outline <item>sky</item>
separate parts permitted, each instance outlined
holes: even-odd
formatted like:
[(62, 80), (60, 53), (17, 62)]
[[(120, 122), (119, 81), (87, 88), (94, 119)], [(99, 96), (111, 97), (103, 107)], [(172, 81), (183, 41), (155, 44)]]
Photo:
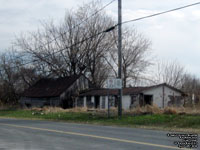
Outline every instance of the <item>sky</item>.
[[(153, 56), (157, 59), (167, 61), (176, 61), (185, 66), (187, 71), (199, 77), (200, 77), (200, 72), (199, 68), (200, 64), (200, 33), (200, 5), (199, 5), (163, 15), (127, 24), (130, 28), (135, 28), (147, 38), (151, 40)], [(0, 0), (0, 51), (4, 51), (11, 46), (15, 39), (20, 34), (37, 30), (41, 25), (41, 21), (52, 19), (59, 23), (65, 15), (66, 10), (75, 9), (84, 3), (90, 2), (91, 0), (17, 0)], [(197, 0), (129, 0), (122, 0), (122, 15), (123, 21), (129, 20), (148, 15), (171, 9), (193, 3), (200, 2)], [(117, 0), (104, 10), (110, 15), (117, 20)], [(112, 0), (102, 0), (102, 4), (105, 5)]]

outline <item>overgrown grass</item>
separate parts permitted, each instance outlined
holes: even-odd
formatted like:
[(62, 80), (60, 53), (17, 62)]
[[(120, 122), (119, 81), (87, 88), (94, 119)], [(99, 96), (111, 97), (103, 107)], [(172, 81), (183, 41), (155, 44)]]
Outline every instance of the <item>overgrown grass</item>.
[(200, 129), (200, 115), (192, 115), (186, 114), (182, 115), (176, 114), (158, 114), (136, 115), (125, 115), (120, 119), (117, 117), (113, 117), (107, 118), (107, 116), (105, 115), (99, 115), (92, 112), (69, 112), (71, 111), (63, 112), (46, 112), (39, 110), (26, 110), (15, 109), (11, 110), (0, 110), (0, 117), (11, 117), (18, 118), (39, 119), (53, 120), (62, 121), (72, 122), (83, 123), (87, 123), (105, 125), (110, 125), (127, 126), (132, 127), (139, 126), (143, 126), (169, 128), (179, 128), (186, 129), (184, 128)]

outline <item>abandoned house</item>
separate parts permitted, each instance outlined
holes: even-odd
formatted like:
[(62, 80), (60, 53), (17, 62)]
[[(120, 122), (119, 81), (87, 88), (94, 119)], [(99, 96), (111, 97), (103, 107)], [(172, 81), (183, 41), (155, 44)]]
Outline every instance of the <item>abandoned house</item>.
[[(128, 109), (139, 106), (143, 106), (149, 104), (149, 105), (156, 104), (158, 107), (163, 108), (169, 106), (182, 106), (184, 103), (184, 93), (181, 91), (164, 83), (165, 84), (154, 85), (156, 86), (142, 87), (137, 87), (125, 88), (123, 89), (122, 106), (123, 109)], [(108, 96), (109, 98), (109, 106), (112, 107), (117, 107), (117, 100), (118, 90), (112, 89), (91, 89), (85, 91), (81, 93), (79, 99), (76, 100), (76, 106), (79, 107), (85, 107), (103, 109), (107, 109), (108, 107)]]
[(60, 78), (55, 79), (49, 78), (44, 78), (35, 83), (35, 84), (26, 90), (24, 92), (20, 100), (20, 103), (22, 107), (34, 107), (53, 106), (59, 106), (65, 108), (69, 108), (74, 107), (74, 103), (75, 99), (81, 90), (84, 90), (89, 88), (89, 83), (87, 79), (84, 75), (73, 75), (75, 76), (71, 76)]

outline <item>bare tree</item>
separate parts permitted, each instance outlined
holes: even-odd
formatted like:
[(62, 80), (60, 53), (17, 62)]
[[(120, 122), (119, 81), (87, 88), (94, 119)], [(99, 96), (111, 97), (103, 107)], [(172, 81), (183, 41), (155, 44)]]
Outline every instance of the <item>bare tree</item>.
[(180, 65), (177, 61), (165, 61), (167, 62), (162, 61), (158, 61), (153, 68), (152, 74), (150, 75), (149, 80), (151, 82), (154, 84), (166, 83), (172, 86), (180, 89), (182, 86), (184, 78), (186, 72), (184, 66)]
[[(61, 77), (75, 74), (86, 73), (91, 81), (95, 86), (101, 86), (107, 75), (106, 70), (103, 74), (98, 68), (102, 68), (107, 65), (104, 61), (102, 61), (109, 50), (112, 46), (109, 39), (110, 39), (111, 35), (105, 33), (98, 35), (101, 32), (111, 27), (114, 23), (111, 18), (107, 16), (104, 12), (94, 13), (102, 6), (98, 3), (92, 2), (79, 7), (75, 12), (67, 12), (64, 21), (58, 27), (52, 22), (47, 22), (43, 23), (43, 29), (33, 33), (29, 34), (26, 36), (22, 36), (17, 39), (16, 44), (20, 49), (24, 50), (24, 53), (32, 57), (31, 59), (38, 62), (37, 65), (43, 67), (38, 67), (40, 68), (49, 75)], [(88, 19), (92, 14), (96, 14), (92, 16), (92, 18)]]
[[(38, 63), (31, 64), (44, 75), (62, 77), (77, 74), (84, 73), (96, 87), (101, 87), (108, 76), (117, 76), (117, 68), (118, 64), (117, 57), (117, 31), (99, 34), (109, 28), (116, 24), (111, 17), (107, 16), (105, 12), (103, 11), (96, 13), (101, 7), (100, 1), (94, 2), (88, 4), (84, 4), (75, 11), (67, 11), (63, 22), (59, 25), (55, 25), (53, 21), (49, 22), (42, 22), (43, 29), (41, 29), (36, 32), (22, 36), (17, 39), (16, 44), (19, 48), (23, 50), (25, 55), (31, 57), (30, 59)], [(141, 34), (134, 30), (125, 27), (123, 34), (122, 62), (123, 76), (123, 86), (126, 87), (127, 83), (134, 84), (138, 81), (138, 79), (150, 64), (146, 56), (149, 52), (151, 43)]]
[(181, 89), (182, 90), (187, 94), (188, 98), (188, 103), (191, 104), (193, 103), (198, 104), (200, 101), (200, 79), (193, 75), (189, 74), (185, 74), (183, 82)]
[[(148, 53), (149, 55), (151, 42), (147, 39), (141, 34), (139, 33), (134, 29), (134, 30), (127, 28), (126, 27), (123, 31), (122, 42), (123, 43), (122, 50), (122, 59), (123, 87), (127, 87), (127, 84), (131, 84), (133, 85), (137, 84), (138, 78), (140, 78), (140, 75), (145, 72), (147, 67), (150, 65), (150, 61), (148, 59), (147, 55)], [(111, 68), (113, 72), (113, 75), (117, 76), (118, 62), (118, 61), (117, 38), (116, 33), (117, 32), (113, 32), (115, 43), (114, 47), (112, 49), (109, 54), (111, 59), (110, 60), (106, 59)]]
[(23, 60), (22, 59), (21, 53), (11, 48), (12, 49), (9, 49), (4, 53), (0, 55), (0, 100), (2, 103), (11, 104), (16, 104), (19, 98), (21, 92), (28, 87), (38, 80), (39, 77), (36, 72), (35, 69), (32, 68), (27, 66), (26, 67), (22, 65)]

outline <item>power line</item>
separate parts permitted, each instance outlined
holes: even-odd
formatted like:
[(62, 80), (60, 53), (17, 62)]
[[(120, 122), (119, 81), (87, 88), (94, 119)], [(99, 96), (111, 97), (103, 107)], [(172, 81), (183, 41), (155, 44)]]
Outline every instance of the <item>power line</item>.
[[(104, 9), (110, 5), (117, 0), (113, 0), (111, 1), (95, 12), (91, 15), (86, 18), (86, 19), (82, 21), (78, 24), (72, 27), (72, 29), (74, 29), (82, 24), (97, 14)], [(46, 45), (50, 44), (51, 43), (60, 37), (62, 37), (65, 33), (66, 35), (67, 31), (64, 32), (60, 34), (62, 35), (60, 35), (51, 40), (46, 43), (45, 43), (37, 48), (34, 49), (39, 49), (45, 46)], [(108, 32), (114, 29), (116, 27), (114, 26), (112, 27), (107, 29), (103, 31), (98, 33), (95, 35), (91, 37), (88, 38), (90, 39), (105, 32)], [(85, 39), (81, 41), (70, 46), (71, 47), (66, 47), (63, 49), (61, 49), (55, 52), (56, 53), (60, 52), (66, 49), (79, 44), (82, 42), (86, 41), (88, 39)], [(30, 61), (26, 63), (19, 66), (21, 66), (26, 65), (31, 63), (34, 61)], [(19, 58), (21, 58), (20, 56)], [(17, 57), (16, 59), (18, 59)], [(1, 69), (0, 71), (2, 71)]]
[[(149, 18), (160, 15), (175, 11), (186, 8), (191, 7), (197, 5), (199, 5), (200, 3), (200, 2), (196, 2), (198, 3), (192, 3), (194, 4), (187, 5), (173, 9), (158, 13), (146, 16), (139, 18), (137, 18), (135, 19), (122, 22), (121, 24), (124, 24), (136, 21), (142, 20), (148, 18)], [(117, 24), (113, 26), (94, 35), (90, 37), (86, 38), (83, 40), (77, 43), (73, 44), (72, 45), (59, 50), (53, 53), (54, 54), (61, 52), (67, 49), (82, 43), (95, 37), (103, 33), (109, 32), (110, 31), (114, 29), (116, 29), (114, 28), (120, 25), (118, 24)], [(76, 26), (74, 26), (74, 28), (81, 25), (83, 22), (87, 20), (91, 17), (95, 15), (99, 12), (104, 9), (115, 1), (116, 0), (112, 0), (111, 2), (106, 5), (90, 16)], [(22, 66), (33, 63), (38, 61), (40, 60), (34, 60), (17, 66), (11, 67), (9, 68), (14, 68)], [(61, 36), (54, 38), (55, 39), (47, 43), (46, 44), (53, 42), (55, 40), (60, 37)], [(49, 56), (49, 55), (46, 56), (42, 58), (50, 57)], [(65, 33), (67, 32), (63, 33), (63, 34), (67, 34)], [(39, 48), (42, 47), (41, 45)], [(45, 45), (44, 43), (43, 47)], [(2, 71), (1, 69), (0, 71)]]
[[(98, 34), (93, 35), (78, 42), (64, 48), (52, 53), (53, 54), (59, 53), (67, 49), (82, 43), (95, 37), (104, 33), (110, 32), (110, 31), (115, 29), (116, 25), (114, 26), (113, 26), (102, 31), (97, 33)], [(41, 60), (42, 59), (46, 58), (52, 55), (50, 54), (41, 58), (40, 59), (40, 60), (35, 60), (29, 61), (25, 63), (15, 66), (11, 67), (8, 68), (11, 69), (12, 69), (23, 66), (37, 62)], [(4, 70), (0, 69), (0, 72)]]
[[(78, 24), (72, 27), (72, 29), (74, 29), (82, 24), (97, 14), (104, 9), (110, 5), (115, 1), (117, 0), (113, 0), (111, 1), (107, 4), (105, 5), (101, 8), (95, 12), (91, 15), (86, 18), (86, 19), (82, 21)], [(61, 37), (67, 33), (67, 31), (64, 32), (60, 34), (62, 35), (60, 35), (54, 38), (46, 43), (45, 43), (41, 46), (40, 46), (36, 49), (39, 49), (45, 46), (46, 45), (50, 44), (51, 43), (57, 39)]]
[(197, 5), (199, 5), (200, 3), (200, 2), (196, 2), (196, 3), (191, 4), (180, 7), (165, 11), (158, 13), (157, 13), (150, 15), (138, 18), (126, 21), (122, 22), (122, 24), (124, 24), (137, 21), (149, 18), (156, 16), (157, 16), (168, 13), (179, 10), (183, 9)]

